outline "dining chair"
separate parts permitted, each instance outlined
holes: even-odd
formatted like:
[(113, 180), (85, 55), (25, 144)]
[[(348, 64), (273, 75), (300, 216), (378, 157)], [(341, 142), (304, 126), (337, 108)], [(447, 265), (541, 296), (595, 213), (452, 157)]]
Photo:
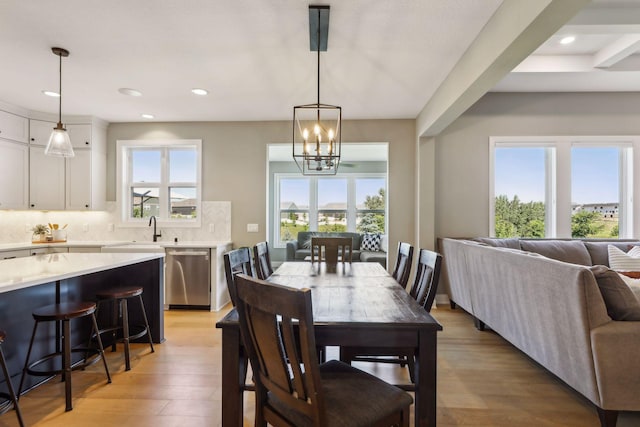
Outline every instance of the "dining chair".
[(351, 426), (356, 427), (409, 426), (409, 408), (414, 399), (402, 390), (347, 364), (334, 360), (319, 365), (315, 350), (315, 334), (312, 313), (311, 290), (286, 287), (239, 274), (237, 280), (239, 322), (244, 343), (249, 355), (256, 386), (255, 421), (256, 426), (308, 426)]
[(408, 243), (403, 242), (399, 242), (397, 255), (395, 267), (392, 276), (400, 285), (406, 288), (409, 278), (411, 269), (411, 265), (413, 257), (413, 247)]
[(272, 273), (273, 275), (273, 270), (270, 258), (268, 244), (267, 242), (261, 242), (255, 245), (253, 249), (254, 255), (254, 260), (256, 272), (257, 277), (265, 281)]
[(352, 263), (352, 259), (353, 241), (351, 237), (311, 237), (311, 261), (313, 264), (316, 260), (315, 256), (317, 253), (317, 261), (320, 262), (324, 260), (327, 264), (335, 264), (339, 261)]
[(237, 296), (236, 298), (237, 293), (235, 279), (236, 275), (240, 273), (249, 275), (250, 276), (254, 276), (250, 249), (247, 247), (242, 247), (228, 252), (223, 255), (226, 280), (231, 300), (234, 307), (236, 306)]
[[(431, 309), (437, 292), (439, 282), (442, 260), (442, 256), (438, 253), (425, 249), (420, 249), (417, 265), (416, 275), (409, 294), (429, 313)], [(408, 366), (410, 378), (412, 383), (414, 382), (415, 366), (415, 353), (413, 348), (373, 347), (340, 347), (340, 359), (350, 362), (354, 361), (365, 362), (388, 363), (400, 364), (402, 366)], [(408, 390), (412, 387), (406, 387)]]

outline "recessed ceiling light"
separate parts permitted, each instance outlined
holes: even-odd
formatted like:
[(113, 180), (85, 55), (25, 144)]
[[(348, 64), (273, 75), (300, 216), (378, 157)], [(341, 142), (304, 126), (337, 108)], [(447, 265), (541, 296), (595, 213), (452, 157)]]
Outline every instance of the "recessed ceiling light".
[(155, 117), (155, 116), (151, 114), (148, 114), (144, 113), (146, 114), (141, 114), (141, 117), (145, 119), (154, 119)]
[(561, 44), (565, 45), (570, 44), (574, 42), (576, 38), (575, 36), (565, 36), (567, 37), (563, 37), (560, 41)]
[(204, 89), (199, 88), (195, 88), (191, 90), (193, 94), (201, 96), (207, 95), (208, 93), (208, 91)]
[(134, 89), (128, 88), (120, 88), (119, 87), (118, 92), (124, 95), (133, 96), (137, 97), (142, 96), (142, 93), (139, 91)]
[(45, 95), (52, 97), (58, 97), (60, 96), (58, 92), (50, 91), (48, 90), (44, 90), (41, 92)]

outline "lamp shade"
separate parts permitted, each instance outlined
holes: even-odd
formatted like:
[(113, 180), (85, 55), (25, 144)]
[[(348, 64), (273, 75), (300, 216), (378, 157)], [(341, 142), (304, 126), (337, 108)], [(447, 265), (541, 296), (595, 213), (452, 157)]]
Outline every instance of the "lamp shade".
[(61, 157), (74, 157), (75, 153), (74, 153), (68, 133), (61, 123), (60, 123), (53, 129), (45, 150), (45, 155)]

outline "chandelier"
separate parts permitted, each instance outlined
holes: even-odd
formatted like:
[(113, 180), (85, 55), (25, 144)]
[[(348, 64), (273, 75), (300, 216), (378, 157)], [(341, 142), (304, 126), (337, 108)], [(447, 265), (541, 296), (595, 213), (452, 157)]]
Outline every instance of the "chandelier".
[(320, 52), (327, 50), (329, 15), (330, 6), (309, 5), (310, 51), (317, 51), (317, 103), (294, 106), (293, 127), (293, 157), (303, 175), (336, 175), (341, 155), (341, 107), (320, 103)]

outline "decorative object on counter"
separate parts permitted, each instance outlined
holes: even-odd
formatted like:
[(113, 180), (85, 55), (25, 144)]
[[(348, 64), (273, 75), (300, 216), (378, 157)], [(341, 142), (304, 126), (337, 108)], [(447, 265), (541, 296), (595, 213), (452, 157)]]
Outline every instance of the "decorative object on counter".
[(42, 224), (36, 224), (32, 229), (33, 234), (32, 235), (32, 242), (35, 243), (47, 242), (47, 237), (49, 233), (50, 229), (46, 225)]
[(61, 68), (62, 61), (62, 57), (69, 57), (69, 51), (59, 47), (53, 47), (52, 52), (59, 57), (59, 119), (57, 125), (53, 130), (50, 137), (44, 152), (46, 155), (58, 157), (73, 157), (75, 156), (68, 133), (61, 121), (61, 110), (62, 92), (61, 88), (62, 74)]
[(65, 226), (60, 227), (59, 224), (54, 224), (48, 223), (51, 233), (52, 238), (51, 242), (66, 242), (67, 240), (67, 235), (65, 230), (68, 225), (68, 224), (63, 225)]

